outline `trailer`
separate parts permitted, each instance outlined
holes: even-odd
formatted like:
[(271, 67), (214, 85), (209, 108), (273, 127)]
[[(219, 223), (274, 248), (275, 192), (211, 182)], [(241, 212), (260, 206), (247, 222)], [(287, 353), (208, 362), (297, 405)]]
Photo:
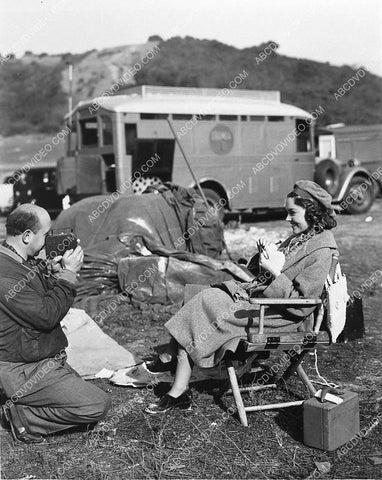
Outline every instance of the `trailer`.
[[(199, 183), (210, 205), (222, 200), (227, 210), (238, 212), (254, 212), (282, 208), (285, 196), (297, 179), (315, 179), (315, 160), (313, 148), (314, 121), (321, 112), (308, 112), (298, 107), (280, 102), (280, 91), (261, 91), (253, 90), (141, 86), (127, 89), (125, 94), (101, 97), (81, 102), (66, 116), (71, 132), (67, 139), (67, 155), (59, 160), (57, 168), (57, 188), (59, 195), (69, 195), (72, 202), (88, 196), (102, 194), (120, 194), (129, 195), (142, 192), (147, 186), (169, 181), (185, 187), (196, 187)], [(338, 204), (346, 193), (346, 189), (334, 198)]]

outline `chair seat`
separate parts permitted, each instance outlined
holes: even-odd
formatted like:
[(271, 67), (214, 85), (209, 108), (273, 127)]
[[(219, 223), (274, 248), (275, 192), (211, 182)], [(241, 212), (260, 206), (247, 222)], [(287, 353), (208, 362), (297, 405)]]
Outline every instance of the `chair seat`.
[(270, 350), (286, 350), (298, 347), (299, 351), (311, 349), (318, 345), (329, 345), (330, 341), (328, 333), (324, 331), (321, 331), (316, 334), (311, 332), (301, 332), (289, 333), (275, 332), (273, 333), (269, 332), (265, 334), (253, 333), (249, 333), (247, 341), (244, 341), (244, 349), (246, 352)]

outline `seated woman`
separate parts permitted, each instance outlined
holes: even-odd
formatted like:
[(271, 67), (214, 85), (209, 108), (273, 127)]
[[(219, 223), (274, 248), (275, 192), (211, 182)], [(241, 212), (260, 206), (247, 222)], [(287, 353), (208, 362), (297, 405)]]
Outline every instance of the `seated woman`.
[[(145, 411), (152, 414), (165, 412), (173, 408), (189, 408), (191, 404), (191, 393), (188, 386), (193, 364), (206, 368), (215, 366), (224, 356), (225, 352), (236, 350), (240, 341), (247, 337), (248, 328), (258, 325), (258, 313), (249, 301), (250, 297), (261, 297), (290, 299), (302, 297), (316, 298), (321, 295), (331, 264), (333, 254), (338, 249), (330, 229), (336, 227), (335, 215), (331, 207), (331, 196), (317, 184), (311, 181), (301, 180), (295, 184), (292, 192), (288, 194), (285, 203), (287, 214), (286, 221), (290, 223), (293, 233), (278, 247), (263, 241), (262, 251), (250, 263), (257, 264), (256, 277), (251, 283), (241, 284), (231, 281), (213, 288), (208, 288), (200, 292), (189, 301), (165, 324), (178, 348), (177, 364), (174, 382), (169, 392), (160, 398), (158, 402), (147, 407)], [(306, 317), (313, 311), (314, 307), (297, 307), (292, 308), (274, 307), (268, 309), (265, 316), (264, 331), (296, 331)]]

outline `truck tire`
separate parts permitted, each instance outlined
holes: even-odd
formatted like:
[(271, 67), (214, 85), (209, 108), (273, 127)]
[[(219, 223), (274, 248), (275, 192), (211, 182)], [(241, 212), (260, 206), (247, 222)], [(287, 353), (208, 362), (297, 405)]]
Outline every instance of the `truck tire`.
[(351, 214), (358, 214), (363, 213), (369, 210), (373, 203), (375, 198), (375, 192), (374, 185), (366, 182), (364, 177), (354, 177), (350, 182), (348, 189), (344, 198), (345, 202), (347, 203), (347, 207), (345, 207), (345, 212)]
[[(216, 193), (213, 189), (207, 188), (203, 188), (202, 186), (202, 189), (204, 193), (207, 200), (208, 205), (211, 206), (215, 205), (215, 204), (221, 200), (221, 198), (217, 192)], [(218, 216), (222, 222), (225, 214), (225, 209), (223, 205), (222, 207), (218, 209)], [(227, 205), (227, 203), (224, 204)]]
[(338, 165), (334, 161), (329, 159), (325, 159), (319, 163), (316, 167), (315, 176), (315, 181), (322, 187), (330, 194), (331, 194), (333, 197), (339, 188), (340, 180), (340, 170)]

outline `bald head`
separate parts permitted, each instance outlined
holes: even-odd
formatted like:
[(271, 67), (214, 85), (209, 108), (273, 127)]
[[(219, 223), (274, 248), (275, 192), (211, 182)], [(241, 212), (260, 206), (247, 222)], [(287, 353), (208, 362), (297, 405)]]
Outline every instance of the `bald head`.
[(41, 229), (43, 225), (50, 223), (50, 216), (46, 210), (34, 204), (23, 204), (18, 207), (7, 217), (6, 226), (7, 236), (17, 236), (22, 234), (26, 231), (29, 230), (35, 234)]

